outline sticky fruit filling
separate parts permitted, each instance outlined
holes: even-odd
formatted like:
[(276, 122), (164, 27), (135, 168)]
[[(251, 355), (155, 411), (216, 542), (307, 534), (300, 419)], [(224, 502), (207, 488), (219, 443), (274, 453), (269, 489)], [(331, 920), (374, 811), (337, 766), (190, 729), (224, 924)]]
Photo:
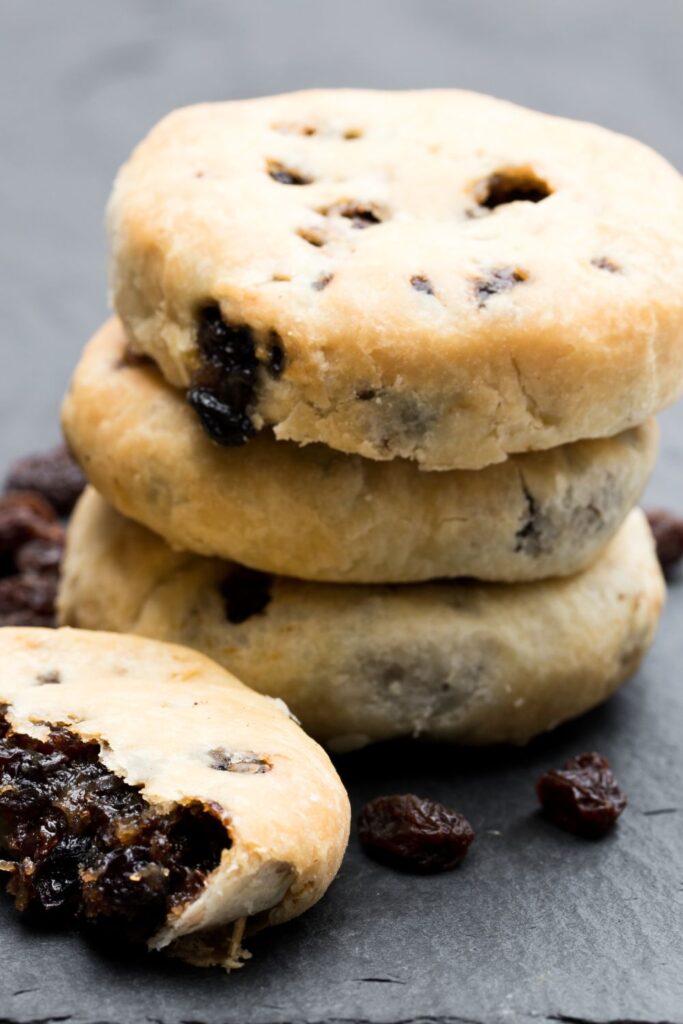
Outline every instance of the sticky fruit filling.
[(33, 910), (80, 920), (98, 929), (124, 935), (130, 941), (141, 942), (151, 937), (171, 914), (195, 897), (232, 842), (220, 818), (198, 801), (175, 806), (164, 814), (144, 800), (139, 787), (128, 784), (101, 763), (99, 743), (83, 740), (61, 725), (51, 727), (46, 740), (11, 731), (6, 712), (0, 715), (0, 844), (4, 869), (10, 872), (8, 887), (19, 910)]

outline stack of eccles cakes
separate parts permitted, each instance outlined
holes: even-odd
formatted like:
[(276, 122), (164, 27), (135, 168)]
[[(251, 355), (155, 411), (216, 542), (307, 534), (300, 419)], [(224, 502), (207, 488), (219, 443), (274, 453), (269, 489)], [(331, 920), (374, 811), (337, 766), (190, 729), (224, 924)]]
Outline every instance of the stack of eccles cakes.
[(283, 698), (312, 736), (337, 752), (402, 734), (464, 743), (521, 742), (601, 702), (634, 670), (651, 642), (665, 592), (647, 522), (635, 506), (652, 470), (658, 442), (653, 414), (676, 399), (683, 387), (683, 193), (678, 173), (644, 145), (593, 126), (550, 117), (468, 92), (315, 91), (256, 100), (202, 105), (174, 112), (153, 129), (118, 175), (109, 207), (112, 294), (117, 315), (87, 345), (64, 405), (63, 424), (70, 447), (92, 483), (72, 520), (60, 600), (61, 620), (67, 624), (175, 641), (206, 653), (260, 693)]

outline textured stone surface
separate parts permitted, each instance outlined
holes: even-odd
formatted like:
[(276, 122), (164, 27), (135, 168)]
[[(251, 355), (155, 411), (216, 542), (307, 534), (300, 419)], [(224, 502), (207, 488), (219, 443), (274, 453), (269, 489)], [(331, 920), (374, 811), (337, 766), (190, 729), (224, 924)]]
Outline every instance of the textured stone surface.
[[(469, 754), (403, 744), (339, 760), (357, 811), (364, 800), (385, 792), (412, 790), (462, 809), (479, 833), (462, 870), (429, 879), (398, 875), (364, 858), (353, 842), (340, 877), (323, 903), (301, 919), (251, 943), (256, 956), (240, 974), (201, 973), (159, 959), (135, 963), (103, 954), (75, 934), (45, 931), (19, 923), (6, 898), (0, 899), (0, 1021), (252, 1024), (292, 1022), (417, 1022), (683, 1021), (683, 757), (681, 742), (683, 575), (671, 595), (657, 644), (644, 669), (609, 706), (522, 751)], [(561, 114), (585, 117), (637, 135), (682, 166), (680, 41), (683, 11), (677, 0), (653, 0), (645, 7), (611, 0), (509, 0), (347, 0), (339, 5), (308, 0), (178, 0), (174, 4), (136, 0), (97, 5), (90, 0), (0, 0), (0, 212), (0, 260), (3, 373), (0, 379), (0, 471), (14, 456), (57, 440), (57, 405), (80, 346), (106, 312), (101, 212), (115, 168), (142, 133), (168, 108), (195, 100), (249, 95), (309, 85), (425, 86), (439, 84), (473, 87)], [(593, 747), (608, 756), (631, 801), (614, 835), (590, 844), (558, 831), (535, 814), (533, 784), (540, 770)], [(683, 509), (683, 408), (663, 415), (663, 456), (650, 492), (650, 502)]]

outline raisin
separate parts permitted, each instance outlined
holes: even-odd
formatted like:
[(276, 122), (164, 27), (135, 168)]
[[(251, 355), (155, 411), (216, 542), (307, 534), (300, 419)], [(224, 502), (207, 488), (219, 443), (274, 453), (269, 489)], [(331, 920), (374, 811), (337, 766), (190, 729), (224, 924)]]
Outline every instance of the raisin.
[(219, 748), (209, 752), (211, 766), (214, 770), (250, 774), (257, 774), (264, 773), (270, 770), (272, 766), (267, 760), (251, 752), (229, 752)]
[(100, 745), (84, 741), (62, 726), (53, 727), (44, 741), (11, 731), (4, 709), (0, 720), (0, 850), (14, 867), (8, 886), (19, 910), (35, 909), (76, 919), (136, 941), (144, 941), (159, 928), (168, 914), (198, 893), (232, 841), (223, 824), (211, 811), (194, 801), (161, 813), (147, 803), (137, 787), (129, 785), (99, 762)]
[(602, 256), (591, 259), (591, 264), (598, 269), (601, 269), (611, 273), (619, 273), (621, 269), (620, 265), (610, 258), (605, 256)]
[(486, 179), (475, 186), (475, 195), (480, 206), (492, 210), (501, 205), (522, 201), (534, 203), (540, 202), (552, 194), (552, 190), (546, 181), (540, 178), (528, 167), (514, 167), (501, 170), (492, 174)]
[(663, 509), (652, 509), (647, 511), (647, 518), (654, 537), (657, 555), (664, 572), (668, 575), (672, 572), (683, 557), (683, 518)]
[(270, 337), (270, 342), (268, 354), (268, 369), (272, 377), (279, 378), (282, 374), (284, 370), (286, 360), (285, 355), (285, 350), (277, 333), (272, 331)]
[(5, 482), (5, 491), (33, 491), (43, 496), (56, 510), (60, 515), (69, 515), (85, 486), (85, 478), (80, 469), (69, 454), (66, 446), (61, 445), (48, 452), (31, 455), (16, 462), (11, 468)]
[(472, 284), (479, 308), (483, 308), (491, 297), (508, 290), (517, 284), (526, 281), (529, 277), (528, 272), (520, 268), (493, 268), (486, 276), (473, 279)]
[(376, 205), (351, 201), (343, 201), (318, 210), (321, 214), (329, 216), (340, 216), (351, 221), (352, 228), (363, 229), (380, 224), (386, 219), (386, 212), (379, 209)]
[(54, 510), (39, 496), (24, 493), (8, 495), (0, 500), (0, 556), (15, 556), (21, 547), (30, 541), (39, 540), (60, 544), (64, 541), (64, 531), (60, 524), (56, 522)]
[(535, 787), (545, 816), (557, 826), (572, 833), (588, 838), (599, 838), (611, 830), (627, 805), (627, 799), (621, 790), (606, 759), (593, 751), (570, 758), (561, 769), (552, 769), (541, 776)]
[(16, 567), (20, 573), (58, 573), (63, 552), (63, 542), (56, 540), (49, 540), (41, 538), (37, 538), (29, 541), (20, 547), (15, 557)]
[(207, 388), (195, 386), (188, 391), (187, 401), (197, 414), (205, 431), (211, 439), (219, 444), (231, 447), (241, 445), (255, 435), (255, 429), (248, 415), (236, 412), (232, 405), (221, 400), (214, 392)]
[(200, 311), (197, 339), (203, 362), (194, 375), (186, 399), (196, 412), (207, 434), (217, 443), (228, 446), (242, 445), (255, 434), (255, 428), (248, 413), (255, 391), (259, 364), (256, 356), (254, 332), (247, 324), (228, 324), (223, 318), (218, 305), (208, 305)]
[(439, 803), (410, 794), (380, 797), (365, 804), (359, 816), (357, 826), (361, 846), (372, 857), (393, 867), (418, 873), (433, 873), (454, 868), (462, 863), (475, 836), (472, 827), (463, 815)]
[(240, 624), (249, 618), (264, 611), (271, 599), (270, 590), (272, 579), (270, 575), (244, 567), (235, 567), (219, 587), (223, 599), (226, 617), (231, 624)]
[(56, 574), (23, 573), (0, 579), (0, 625), (22, 625), (55, 626), (55, 604), (58, 586), (58, 578)]
[(289, 185), (307, 185), (313, 182), (311, 178), (296, 170), (287, 167), (280, 162), (271, 160), (268, 164), (268, 172), (271, 178), (279, 183)]
[(422, 275), (414, 275), (410, 280), (412, 287), (417, 291), (429, 295), (434, 295), (433, 287), (429, 279)]
[(324, 273), (312, 282), (312, 288), (317, 291), (322, 291), (328, 286), (333, 279), (333, 274), (329, 273)]
[(55, 605), (59, 569), (64, 541), (64, 529), (56, 520), (55, 510), (40, 494), (31, 492), (15, 492), (0, 499), (0, 588), (0, 625), (25, 625), (46, 627), (55, 625)]

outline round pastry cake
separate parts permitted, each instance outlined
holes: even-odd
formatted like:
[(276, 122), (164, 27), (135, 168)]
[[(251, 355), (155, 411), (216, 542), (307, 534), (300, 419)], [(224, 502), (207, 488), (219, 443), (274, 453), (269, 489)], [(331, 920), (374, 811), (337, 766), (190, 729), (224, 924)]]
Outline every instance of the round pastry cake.
[(244, 954), (239, 943), (246, 925), (257, 927), (284, 921), (304, 911), (322, 896), (339, 868), (349, 832), (349, 807), (346, 793), (326, 754), (292, 719), (283, 703), (256, 694), (198, 652), (135, 637), (90, 632), (7, 627), (0, 631), (0, 791), (2, 871), (9, 873), (9, 889), (21, 910), (37, 907), (48, 913), (70, 916), (106, 931), (122, 942), (141, 941), (197, 963), (236, 966)]
[(63, 425), (72, 450), (92, 483), (120, 512), (145, 525), (180, 549), (231, 560), (261, 571), (311, 580), (344, 583), (392, 583), (467, 576), (492, 581), (523, 581), (573, 573), (589, 564), (609, 541), (640, 496), (655, 462), (658, 432), (654, 420), (610, 438), (576, 442), (549, 451), (518, 455), (479, 471), (424, 472), (408, 459), (379, 462), (341, 453), (319, 444), (302, 448), (263, 433), (244, 448), (231, 449), (214, 445), (205, 435), (180, 393), (166, 384), (153, 363), (130, 358), (120, 321), (110, 320), (86, 347), (63, 407)]
[(211, 438), (224, 445), (241, 445), (267, 425), (281, 441), (316, 442), (373, 459), (411, 458), (427, 469), (480, 468), (514, 454), (617, 433), (642, 422), (678, 397), (683, 387), (683, 183), (675, 169), (643, 144), (595, 126), (537, 113), (496, 99), (460, 91), (389, 92), (322, 90), (259, 99), (200, 105), (173, 112), (153, 129), (118, 175), (109, 208), (112, 292), (115, 305), (137, 349), (154, 357), (170, 384), (182, 390)]
[(69, 531), (59, 602), (61, 621), (74, 626), (134, 633), (193, 646), (214, 658), (259, 692), (283, 698), (311, 735), (337, 750), (347, 750), (378, 740), (407, 735), (465, 743), (522, 742), (602, 702), (636, 669), (653, 638), (664, 597), (664, 584), (648, 526), (640, 509), (632, 512), (613, 540), (588, 568), (569, 578), (514, 585), (461, 582), (363, 586), (311, 583), (256, 572), (231, 563), (176, 551), (146, 529), (122, 517), (89, 488), (78, 506)]

